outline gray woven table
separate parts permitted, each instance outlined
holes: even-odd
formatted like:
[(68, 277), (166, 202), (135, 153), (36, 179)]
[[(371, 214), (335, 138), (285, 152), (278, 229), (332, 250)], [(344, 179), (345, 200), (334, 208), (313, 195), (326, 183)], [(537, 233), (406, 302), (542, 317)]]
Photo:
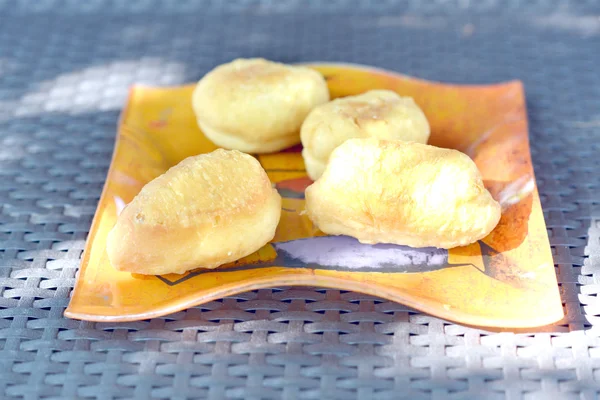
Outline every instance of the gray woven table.
[[(337, 0), (329, 2), (292, 0), (254, 1), (46, 0), (34, 1), (0, 0), (0, 398), (147, 398), (334, 399), (465, 398), (595, 399), (600, 389), (600, 146), (600, 9), (593, 1), (573, 2), (538, 0), (529, 3), (461, 0), (418, 2)], [(261, 56), (286, 62), (321, 60), (370, 64), (419, 77), (448, 82), (488, 83), (518, 78), (526, 82), (533, 156), (567, 318), (558, 324), (532, 332), (492, 333), (452, 324), (393, 303), (349, 292), (300, 288), (285, 288), (246, 293), (155, 320), (117, 324), (80, 322), (63, 318), (91, 221), (110, 160), (117, 119), (130, 83), (173, 84), (194, 81), (215, 65), (240, 56)]]

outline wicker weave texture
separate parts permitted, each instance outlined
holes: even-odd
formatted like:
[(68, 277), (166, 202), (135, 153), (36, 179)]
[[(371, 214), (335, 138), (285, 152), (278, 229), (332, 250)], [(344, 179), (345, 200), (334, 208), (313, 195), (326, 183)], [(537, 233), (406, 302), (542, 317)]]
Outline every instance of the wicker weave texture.
[[(600, 9), (594, 1), (434, 1), (263, 1), (39, 0), (0, 0), (0, 398), (273, 399), (595, 399), (600, 389), (600, 75)], [(154, 320), (121, 324), (88, 323), (63, 318), (82, 252), (110, 160), (118, 115), (131, 83), (172, 84), (195, 81), (216, 64), (251, 55), (289, 62), (320, 60), (369, 64), (423, 78), (447, 82), (487, 83), (519, 78), (525, 82), (534, 162), (567, 318), (559, 324), (531, 332), (490, 332), (444, 322), (394, 303), (349, 292), (303, 288), (283, 288), (250, 292)]]

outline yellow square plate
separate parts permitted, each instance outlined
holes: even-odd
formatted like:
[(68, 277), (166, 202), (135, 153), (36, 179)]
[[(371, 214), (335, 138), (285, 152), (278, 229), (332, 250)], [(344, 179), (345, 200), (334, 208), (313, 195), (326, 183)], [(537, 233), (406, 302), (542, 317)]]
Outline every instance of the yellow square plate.
[(563, 313), (551, 253), (530, 157), (523, 87), (519, 81), (485, 86), (459, 86), (424, 81), (377, 69), (341, 64), (308, 64), (326, 77), (332, 97), (355, 95), (371, 89), (389, 89), (414, 98), (428, 117), (432, 130), (430, 144), (458, 149), (471, 156), (482, 173), (486, 186), (503, 207), (503, 216), (497, 228), (486, 238), (470, 246), (448, 250), (420, 249), (389, 245), (364, 245), (351, 238), (326, 236), (316, 230), (301, 212), (304, 207), (303, 190), (310, 182), (306, 175), (299, 146), (280, 153), (258, 157), (284, 199), (281, 221), (275, 239), (256, 253), (234, 263), (214, 270), (196, 270), (183, 275), (141, 276), (115, 270), (108, 261), (105, 249), (106, 237), (120, 211), (139, 191), (143, 185), (186, 157), (216, 149), (197, 127), (191, 104), (192, 86), (154, 88), (134, 86), (121, 119), (112, 163), (88, 239), (78, 278), (66, 316), (73, 318), (97, 321), (129, 321), (160, 316), (239, 292), (261, 288), (294, 285), (329, 287), (366, 293), (399, 302), (433, 315), (466, 324), (506, 328), (539, 326), (561, 320)]

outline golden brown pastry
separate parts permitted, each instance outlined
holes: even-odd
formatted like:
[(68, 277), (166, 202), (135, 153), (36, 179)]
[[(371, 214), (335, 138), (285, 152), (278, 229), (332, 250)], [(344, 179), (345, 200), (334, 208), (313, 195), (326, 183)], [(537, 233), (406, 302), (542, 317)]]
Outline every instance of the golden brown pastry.
[(308, 115), (301, 128), (301, 138), (304, 148), (302, 152), (308, 175), (314, 180), (318, 179), (323, 172), (332, 151), (346, 140), (352, 138), (364, 138), (393, 139), (426, 143), (430, 134), (429, 124), (424, 114), (412, 98), (399, 96), (396, 92), (385, 90), (373, 90), (360, 95), (340, 98), (317, 107)]
[(116, 269), (141, 274), (154, 274), (181, 273), (196, 268), (215, 268), (253, 253), (272, 239), (279, 221), (281, 209), (281, 198), (272, 185), (264, 170), (256, 159), (244, 153), (220, 149), (213, 152), (188, 158), (147, 184), (119, 216), (107, 239), (107, 252), (111, 263)]
[(265, 153), (278, 151), (299, 143), (299, 132), (302, 122), (314, 107), (329, 100), (329, 92), (325, 80), (321, 74), (308, 68), (299, 66), (291, 66), (262, 59), (238, 59), (233, 62), (216, 67), (199, 81), (193, 93), (192, 104), (199, 126), (207, 137), (217, 145), (226, 148), (235, 149), (249, 153)]
[(350, 139), (333, 151), (323, 176), (306, 189), (306, 209), (311, 220), (324, 232), (329, 234), (353, 236), (363, 243), (389, 243), (420, 247), (450, 248), (470, 244), (488, 235), (500, 220), (501, 207), (484, 187), (480, 173), (472, 160), (461, 152), (417, 143), (371, 139)]

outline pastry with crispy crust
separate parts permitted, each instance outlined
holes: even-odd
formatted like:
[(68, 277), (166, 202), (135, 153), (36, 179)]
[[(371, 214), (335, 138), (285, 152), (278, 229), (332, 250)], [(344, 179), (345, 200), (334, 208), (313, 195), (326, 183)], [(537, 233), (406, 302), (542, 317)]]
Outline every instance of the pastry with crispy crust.
[(423, 112), (411, 97), (400, 97), (396, 92), (385, 90), (373, 90), (359, 95), (340, 98), (319, 106), (312, 110), (304, 122), (301, 129), (301, 139), (304, 147), (302, 152), (308, 174), (313, 180), (318, 179), (323, 172), (332, 151), (349, 138), (371, 138), (412, 141), (426, 144), (430, 134), (429, 124)]
[(391, 243), (419, 248), (426, 247), (450, 248), (470, 244), (488, 235), (498, 223), (502, 209), (483, 185), (482, 178), (474, 162), (467, 156), (459, 151), (410, 142), (371, 139), (350, 139), (333, 151), (329, 162), (322, 177), (306, 189), (306, 209), (309, 217), (321, 231), (328, 234), (351, 236), (366, 244)]
[(171, 273), (182, 273), (195, 268), (214, 268), (239, 259), (256, 251), (273, 238), (280, 218), (281, 208), (281, 197), (273, 187), (265, 171), (255, 158), (242, 152), (219, 149), (211, 153), (187, 158), (144, 186), (138, 195), (123, 209), (107, 239), (107, 251), (110, 262), (116, 269), (141, 274), (157, 275)]
[(275, 152), (299, 143), (299, 132), (303, 121), (313, 108), (329, 100), (329, 92), (324, 77), (318, 72), (307, 67), (286, 65), (261, 59), (238, 59), (232, 62), (218, 66), (202, 78), (198, 83), (193, 93), (192, 104), (199, 126), (206, 136), (216, 145), (249, 153), (264, 153)]

